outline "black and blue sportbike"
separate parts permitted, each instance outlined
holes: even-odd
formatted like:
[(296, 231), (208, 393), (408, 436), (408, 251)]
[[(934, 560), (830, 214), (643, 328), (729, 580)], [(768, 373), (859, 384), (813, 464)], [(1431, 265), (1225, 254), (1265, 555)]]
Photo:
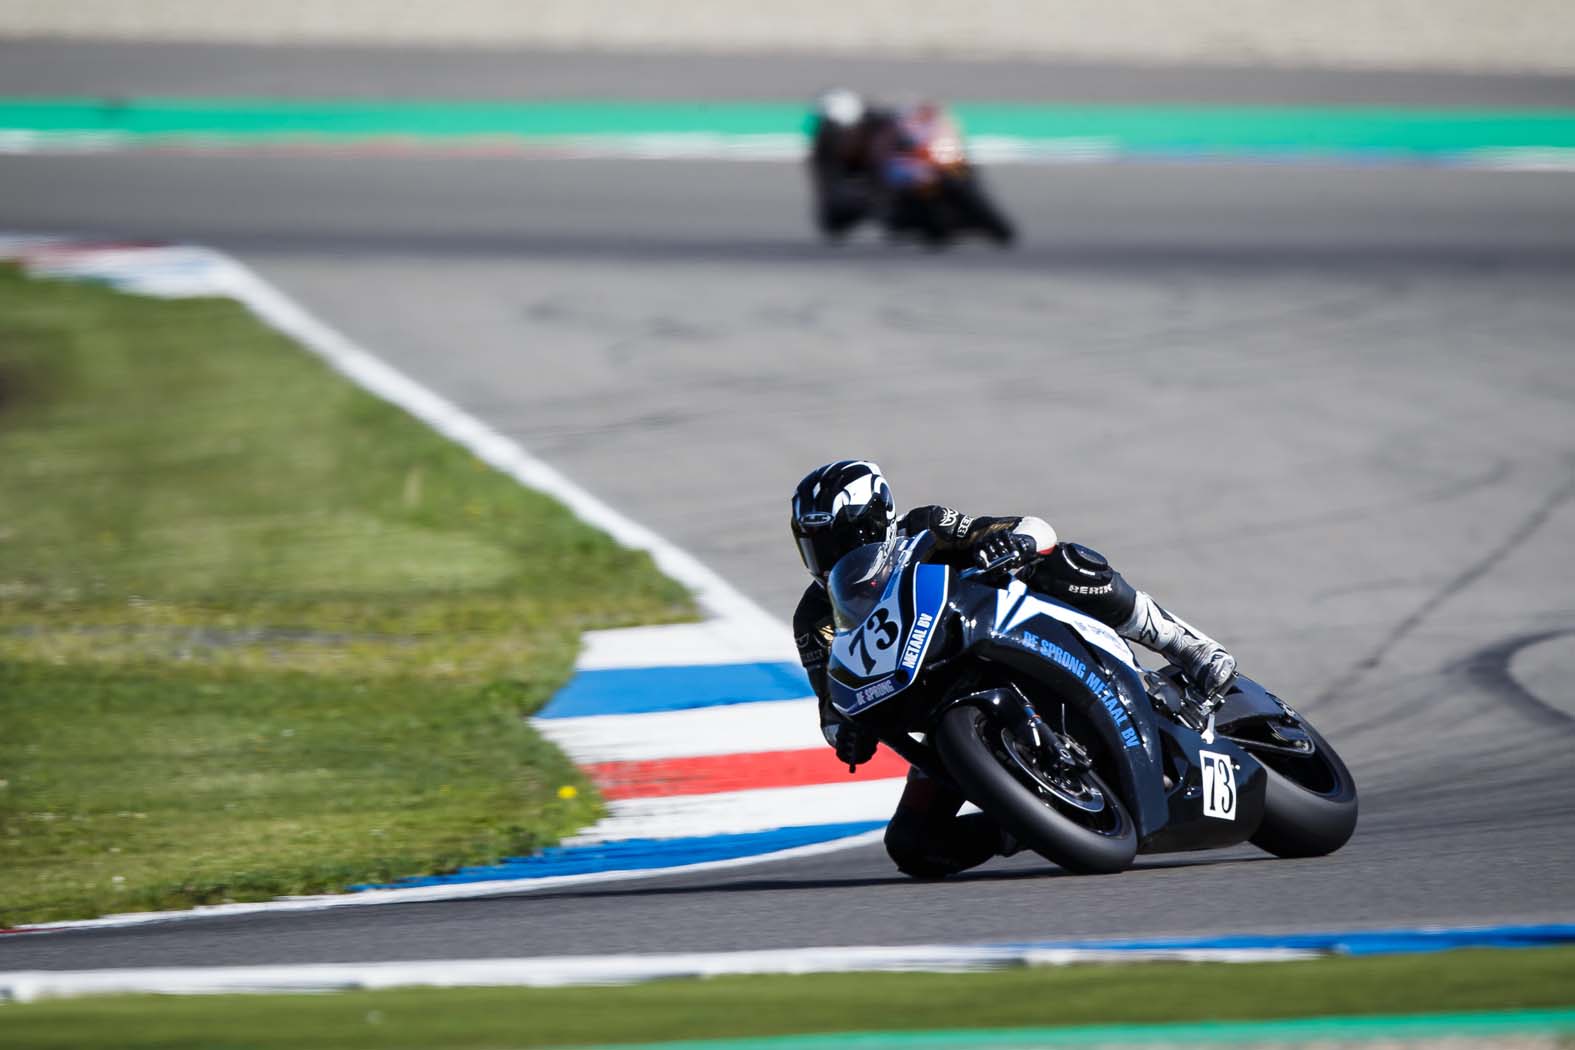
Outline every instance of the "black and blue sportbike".
[(1027, 847), (1072, 872), (1105, 873), (1123, 870), (1137, 854), (1218, 848), (1248, 841), (1280, 857), (1325, 855), (1343, 846), (1356, 828), (1357, 796), (1353, 778), (1338, 755), (1298, 712), (1239, 672), (1224, 698), (1209, 703), (1172, 667), (1144, 670), (1125, 641), (1110, 627), (991, 568), (960, 570), (924, 561), (935, 540), (927, 531), (892, 545), (870, 544), (841, 558), (827, 580), (836, 629), (829, 665), (830, 702), (843, 715), (875, 730), (882, 742), (929, 775), (950, 783)]

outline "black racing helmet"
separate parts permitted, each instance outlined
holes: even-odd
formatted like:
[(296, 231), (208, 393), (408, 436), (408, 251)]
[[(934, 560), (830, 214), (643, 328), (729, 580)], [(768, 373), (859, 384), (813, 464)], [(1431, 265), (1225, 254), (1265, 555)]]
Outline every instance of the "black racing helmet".
[(895, 510), (891, 489), (877, 464), (866, 460), (844, 460), (824, 465), (809, 473), (799, 484), (792, 500), (791, 529), (806, 569), (822, 584), (838, 559), (858, 547), (890, 538), (895, 528)]

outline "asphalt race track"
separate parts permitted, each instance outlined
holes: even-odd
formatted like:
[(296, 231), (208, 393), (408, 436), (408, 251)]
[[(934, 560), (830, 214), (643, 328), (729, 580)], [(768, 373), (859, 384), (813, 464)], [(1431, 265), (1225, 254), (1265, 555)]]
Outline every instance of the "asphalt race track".
[(0, 229), (190, 239), (230, 250), (340, 328), (692, 552), (786, 619), (803, 580), (785, 529), (787, 493), (806, 468), (847, 454), (878, 458), (893, 478), (900, 504), (946, 500), (975, 513), (1037, 513), (1108, 554), (1134, 582), (1231, 646), (1246, 669), (1305, 711), (1346, 756), (1362, 788), (1363, 821), (1349, 847), (1329, 859), (1281, 862), (1252, 850), (1145, 858), (1121, 876), (1075, 879), (1030, 859), (999, 862), (941, 885), (899, 877), (878, 848), (697, 876), (490, 899), (175, 923), (147, 928), (0, 938), (0, 969), (346, 961), (1317, 929), (1569, 919), (1575, 910), (1575, 703), (1575, 207), (1575, 176), (1374, 167), (1127, 165), (1000, 169), (993, 185), (1026, 234), (1022, 248), (930, 254), (868, 240), (831, 248), (809, 237), (800, 175), (793, 165), (504, 159), (120, 156), (0, 158)]

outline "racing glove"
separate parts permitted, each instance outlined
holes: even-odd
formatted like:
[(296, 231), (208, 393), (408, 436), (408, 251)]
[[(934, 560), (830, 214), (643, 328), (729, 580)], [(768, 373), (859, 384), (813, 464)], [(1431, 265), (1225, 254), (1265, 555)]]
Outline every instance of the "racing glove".
[(851, 773), (859, 765), (869, 761), (875, 753), (878, 743), (876, 734), (854, 722), (839, 721), (822, 725), (823, 733), (828, 743), (834, 748), (839, 761), (848, 765)]
[(1032, 536), (1015, 533), (996, 533), (985, 538), (977, 546), (975, 552), (975, 563), (982, 568), (994, 565), (997, 570), (1009, 571), (1030, 563), (1038, 557), (1037, 544)]

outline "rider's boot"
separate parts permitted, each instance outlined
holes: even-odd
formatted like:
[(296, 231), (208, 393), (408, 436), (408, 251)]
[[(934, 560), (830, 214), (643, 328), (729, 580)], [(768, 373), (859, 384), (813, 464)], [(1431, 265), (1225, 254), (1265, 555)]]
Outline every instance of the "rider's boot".
[(1136, 591), (1134, 610), (1129, 619), (1117, 629), (1123, 637), (1152, 649), (1177, 664), (1189, 681), (1211, 700), (1223, 693), (1235, 673), (1236, 661), (1220, 644), (1162, 608), (1146, 592)]

